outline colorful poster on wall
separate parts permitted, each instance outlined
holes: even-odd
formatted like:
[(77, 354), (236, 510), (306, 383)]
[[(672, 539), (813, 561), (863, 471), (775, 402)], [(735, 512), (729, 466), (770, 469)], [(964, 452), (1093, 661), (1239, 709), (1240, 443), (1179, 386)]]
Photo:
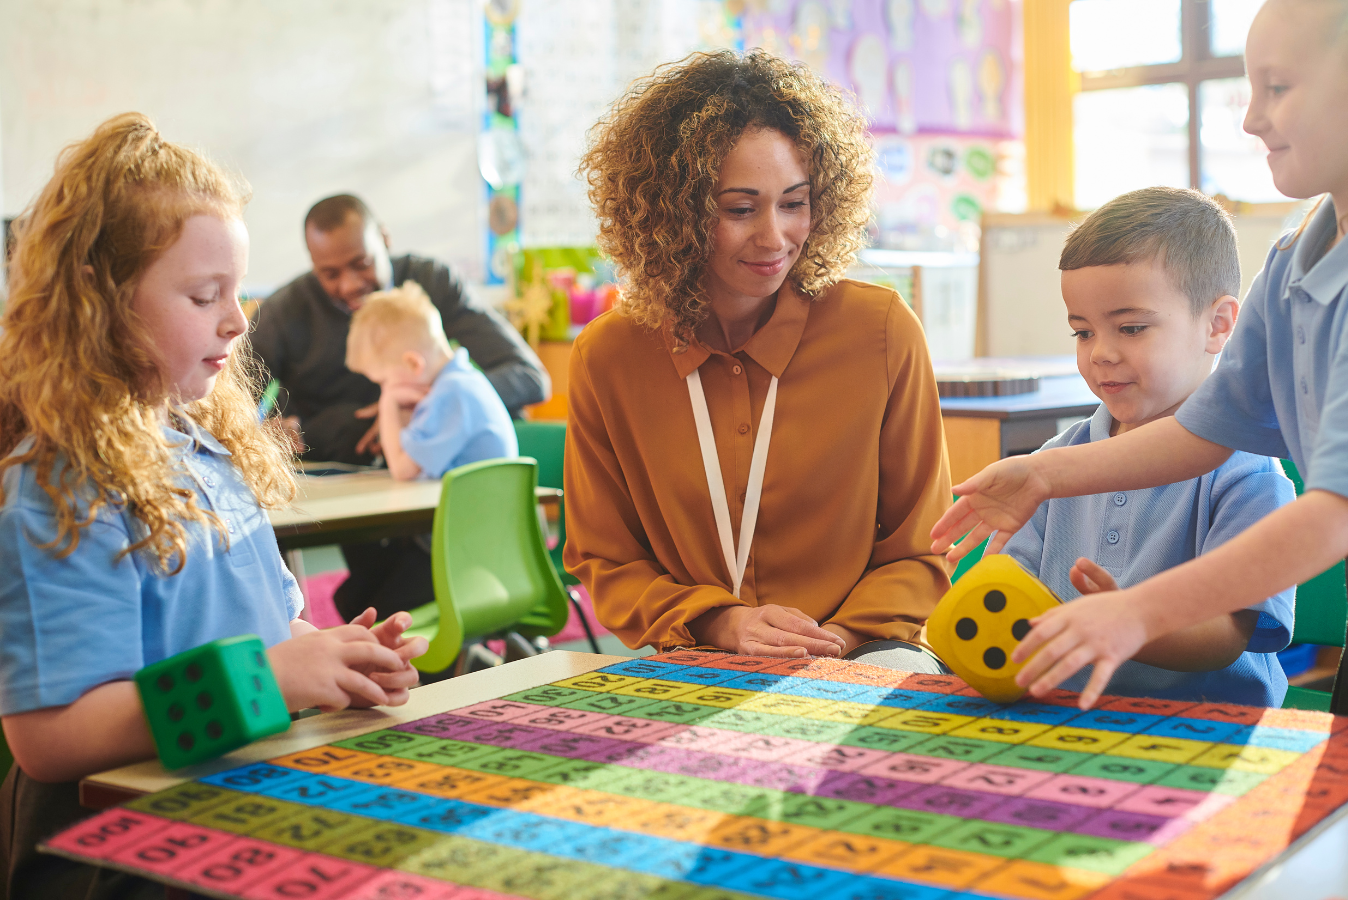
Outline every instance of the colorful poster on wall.
[(1011, 0), (744, 0), (742, 18), (745, 47), (758, 47), (805, 62), (828, 79), (852, 89), (870, 117), (876, 133), (978, 135), (991, 138), (1012, 138), (1023, 132), (1020, 73), (1015, 61), (1019, 11)]

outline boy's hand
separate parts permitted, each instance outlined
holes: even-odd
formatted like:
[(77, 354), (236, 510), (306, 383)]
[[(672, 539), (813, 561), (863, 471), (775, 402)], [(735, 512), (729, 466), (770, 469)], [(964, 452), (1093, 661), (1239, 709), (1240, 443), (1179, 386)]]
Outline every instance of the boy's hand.
[[(949, 562), (955, 563), (992, 534), (986, 554), (998, 553), (1012, 536), (1031, 518), (1041, 503), (1051, 496), (1049, 483), (1031, 456), (1018, 456), (996, 461), (968, 480), (954, 487), (953, 492), (961, 498), (940, 518), (931, 531), (933, 553), (946, 553)], [(961, 535), (968, 535), (956, 545)]]
[[(332, 711), (354, 706), (389, 705), (394, 699), (373, 677), (386, 679), (407, 669), (407, 663), (394, 651), (381, 645), (373, 632), (362, 626), (346, 625), (330, 629), (312, 631), (274, 645), (268, 651), (276, 679), (291, 711), (311, 707)], [(405, 687), (402, 691), (402, 703), (406, 700)]]
[(1109, 572), (1088, 558), (1083, 557), (1078, 559), (1069, 573), (1069, 578), (1074, 587), (1083, 595), (1119, 590), (1115, 580)]
[(354, 416), (359, 419), (368, 419), (372, 418), (375, 420), (356, 444), (355, 450), (357, 454), (370, 453), (376, 455), (381, 452), (378, 415), (380, 405), (376, 402), (356, 410)]
[[(411, 665), (410, 660), (424, 654), (428, 648), (428, 641), (423, 637), (403, 638), (403, 633), (412, 623), (411, 615), (406, 612), (398, 612), (381, 623), (374, 625), (377, 614), (375, 608), (371, 607), (352, 620), (351, 625), (368, 628), (381, 645), (393, 651), (403, 662), (403, 667), (395, 672), (374, 670), (364, 671), (372, 680), (385, 690), (388, 697), (387, 705), (401, 705), (408, 700), (408, 690), (419, 683), (419, 672)], [(352, 707), (361, 707), (366, 704), (353, 700)]]
[(382, 385), (381, 390), (381, 401), (392, 402), (400, 407), (413, 406), (422, 400), (429, 391), (431, 385), (411, 382), (392, 382)]
[(1092, 675), (1080, 698), (1080, 709), (1089, 710), (1103, 693), (1109, 681), (1121, 663), (1133, 657), (1149, 640), (1146, 626), (1136, 611), (1136, 601), (1131, 591), (1114, 590), (1094, 596), (1087, 596), (1055, 608), (1032, 620), (1033, 628), (1012, 654), (1012, 662), (1030, 661), (1016, 676), (1016, 683), (1037, 697), (1041, 697), (1087, 665), (1095, 666)]

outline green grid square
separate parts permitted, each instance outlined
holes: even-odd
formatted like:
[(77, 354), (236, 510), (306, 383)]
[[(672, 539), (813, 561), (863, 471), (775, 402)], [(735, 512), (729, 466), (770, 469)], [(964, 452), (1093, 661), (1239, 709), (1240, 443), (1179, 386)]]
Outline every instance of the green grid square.
[(908, 748), (904, 752), (919, 755), (950, 759), (973, 763), (982, 762), (1005, 751), (1007, 745), (1003, 743), (943, 735), (928, 739)]
[(499, 699), (547, 706), (559, 706), (578, 699), (593, 695), (593, 692), (553, 685), (542, 686), (517, 692)]
[(768, 729), (778, 725), (783, 717), (749, 710), (741, 710), (736, 708), (722, 709), (713, 708), (716, 714), (706, 719), (700, 720), (700, 724), (712, 727), (746, 733), (761, 734)]
[(567, 708), (622, 716), (637, 715), (636, 711), (644, 708), (648, 705), (657, 702), (646, 698), (610, 693), (589, 693), (587, 697), (558, 704)]
[(558, 757), (525, 751), (506, 749), (500, 749), (493, 753), (464, 760), (458, 764), (459, 767), (488, 774), (527, 779), (532, 778), (533, 774), (550, 767), (558, 761)]
[(1153, 784), (1176, 768), (1175, 764), (1154, 760), (1137, 759), (1100, 754), (1094, 755), (1071, 770), (1071, 774), (1129, 782), (1139, 784)]
[(1002, 752), (985, 760), (988, 764), (1012, 767), (1025, 768), (1058, 773), (1066, 772), (1097, 756), (1094, 754), (1021, 745), (1006, 749)]
[(248, 795), (231, 790), (199, 782), (186, 782), (164, 791), (141, 796), (126, 804), (126, 808), (174, 820), (187, 820), (226, 803), (242, 801)]
[(824, 830), (838, 829), (845, 822), (855, 820), (868, 811), (874, 809), (873, 805), (825, 797), (815, 797), (791, 794), (782, 802), (780, 820), (787, 823), (801, 825)]
[(484, 745), (449, 739), (432, 738), (429, 742), (419, 744), (392, 754), (398, 758), (451, 766), (458, 766), (468, 759), (481, 758), (500, 749), (490, 745)]
[(915, 745), (926, 741), (929, 736), (923, 734), (892, 729), (886, 729), (873, 726), (849, 726), (847, 733), (836, 739), (836, 743), (846, 746), (857, 747), (889, 752), (904, 752)]
[(585, 789), (611, 791), (611, 784), (617, 774), (625, 774), (628, 770), (608, 764), (576, 759), (567, 759), (536, 771), (529, 777), (533, 780)]
[(932, 845), (950, 849), (1009, 858), (1023, 858), (1037, 847), (1045, 844), (1055, 836), (1054, 832), (1035, 828), (972, 820), (966, 820), (962, 824), (944, 832), (930, 841)]
[(416, 734), (388, 729), (374, 732), (335, 742), (331, 745), (348, 749), (352, 749), (370, 753), (398, 755), (402, 751), (434, 741), (435, 737)]
[(1193, 766), (1181, 765), (1176, 767), (1155, 783), (1167, 787), (1220, 793), (1232, 796), (1242, 796), (1271, 776), (1266, 774), (1234, 769), (1220, 769), (1201, 766)]
[(605, 788), (608, 792), (636, 798), (668, 803), (680, 803), (695, 793), (703, 783), (700, 779), (674, 774), (626, 768), (619, 768), (614, 780)]
[(730, 782), (700, 781), (696, 788), (685, 797), (684, 804), (699, 808), (734, 815), (780, 820), (786, 797), (785, 792), (771, 791)]
[[(772, 718), (772, 724), (761, 732), (766, 735), (827, 743), (841, 743), (845, 737), (857, 729), (848, 723), (763, 713)], [(881, 729), (870, 729), (874, 731), (885, 731)]]
[(1060, 834), (1028, 853), (1024, 858), (1034, 862), (1100, 872), (1116, 876), (1121, 874), (1129, 866), (1144, 858), (1156, 849), (1153, 845), (1135, 842), (1126, 842), (1100, 837), (1072, 834)]
[(932, 839), (964, 821), (954, 816), (920, 811), (886, 807), (870, 807), (870, 811), (853, 819), (839, 823), (836, 830), (872, 837), (881, 837), (915, 844), (930, 843)]
[(696, 704), (682, 703), (677, 701), (655, 700), (633, 712), (624, 712), (624, 714), (636, 717), (685, 724), (697, 724), (721, 711), (717, 708)]

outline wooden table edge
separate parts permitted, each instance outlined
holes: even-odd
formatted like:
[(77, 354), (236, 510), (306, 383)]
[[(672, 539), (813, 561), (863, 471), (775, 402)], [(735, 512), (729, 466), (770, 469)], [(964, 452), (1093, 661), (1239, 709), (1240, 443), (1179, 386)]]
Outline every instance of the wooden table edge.
[(300, 719), (285, 732), (259, 740), (211, 762), (170, 772), (156, 759), (93, 774), (79, 781), (79, 795), (82, 806), (99, 811), (145, 794), (164, 790), (181, 783), (247, 764), (262, 761), (399, 724), (587, 672), (625, 660), (626, 657), (553, 650), (537, 656), (413, 689), (408, 703), (400, 707), (383, 707), (327, 713)]

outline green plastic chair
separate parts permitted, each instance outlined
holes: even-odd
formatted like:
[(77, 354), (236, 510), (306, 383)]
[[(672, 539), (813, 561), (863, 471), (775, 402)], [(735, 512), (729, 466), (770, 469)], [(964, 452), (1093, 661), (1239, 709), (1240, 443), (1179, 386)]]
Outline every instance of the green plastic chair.
[(566, 624), (569, 613), (566, 594), (549, 559), (536, 512), (537, 463), (532, 457), (481, 461), (452, 469), (443, 476), (441, 499), (434, 518), (432, 537), (432, 575), (436, 602), (411, 610), (413, 622), (407, 633), (428, 638), (429, 651), (412, 662), (421, 672), (444, 672), (458, 659), (466, 643), (495, 636), (531, 638), (556, 634)]
[[(520, 454), (538, 460), (538, 486), (559, 489), (564, 487), (564, 460), (566, 423), (562, 421), (530, 421), (516, 420), (515, 425)], [(559, 500), (558, 541), (548, 552), (559, 578), (567, 590), (567, 595), (575, 610), (593, 653), (601, 653), (600, 648), (582, 608), (578, 592), (573, 589), (580, 581), (565, 571), (562, 559), (566, 538), (565, 511), (565, 495)]]
[[(1348, 614), (1348, 589), (1345, 585), (1345, 565), (1341, 560), (1328, 570), (1298, 586), (1296, 597), (1296, 614), (1292, 639), (1294, 643), (1343, 648)], [(1284, 701), (1284, 708), (1330, 711), (1332, 695), (1328, 692), (1291, 685)], [(1289, 460), (1283, 460), (1282, 464), (1285, 472), (1295, 485), (1297, 496), (1304, 492), (1304, 484), (1294, 464)], [(1341, 664), (1338, 675), (1339, 682), (1345, 677), (1345, 667)], [(1348, 710), (1338, 710), (1345, 714)]]

